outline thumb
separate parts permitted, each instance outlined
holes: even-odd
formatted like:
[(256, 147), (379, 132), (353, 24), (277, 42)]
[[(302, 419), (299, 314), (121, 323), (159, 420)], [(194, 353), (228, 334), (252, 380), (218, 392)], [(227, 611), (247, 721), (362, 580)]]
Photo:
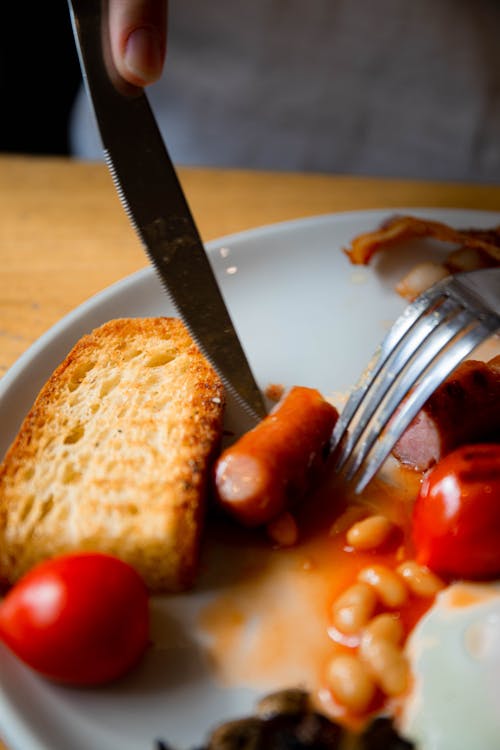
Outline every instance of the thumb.
[(113, 60), (119, 74), (129, 83), (142, 87), (155, 81), (161, 76), (166, 50), (167, 0), (109, 0), (109, 22), (111, 49)]

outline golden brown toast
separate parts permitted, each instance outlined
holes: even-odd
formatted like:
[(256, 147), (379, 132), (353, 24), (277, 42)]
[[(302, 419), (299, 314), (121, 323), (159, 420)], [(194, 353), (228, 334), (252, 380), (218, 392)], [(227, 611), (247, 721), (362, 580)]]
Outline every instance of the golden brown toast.
[(192, 585), (196, 570), (209, 466), (221, 436), (224, 395), (221, 381), (194, 344), (182, 322), (172, 318), (114, 319), (81, 339), (45, 384), (0, 467), (0, 578), (12, 584), (37, 561), (72, 550), (98, 550), (116, 555), (135, 567), (153, 591), (180, 591)]

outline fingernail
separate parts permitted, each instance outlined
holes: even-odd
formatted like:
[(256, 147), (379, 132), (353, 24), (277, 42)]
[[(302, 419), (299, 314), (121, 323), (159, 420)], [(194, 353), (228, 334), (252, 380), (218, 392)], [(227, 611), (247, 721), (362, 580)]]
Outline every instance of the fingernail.
[(142, 80), (143, 83), (150, 83), (158, 79), (161, 73), (163, 61), (162, 56), (162, 50), (158, 36), (154, 31), (147, 28), (138, 28), (133, 31), (128, 38), (125, 50), (124, 59), (124, 63), (131, 74)]

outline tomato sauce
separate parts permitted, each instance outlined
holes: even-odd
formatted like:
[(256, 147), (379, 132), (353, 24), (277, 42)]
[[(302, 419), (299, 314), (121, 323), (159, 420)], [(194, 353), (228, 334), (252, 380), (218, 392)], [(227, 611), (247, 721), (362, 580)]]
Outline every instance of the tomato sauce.
[[(214, 524), (209, 532), (213, 545), (221, 548), (232, 573), (201, 613), (200, 624), (215, 676), (226, 686), (248, 686), (262, 691), (297, 686), (307, 689), (323, 711), (336, 718), (352, 719), (335, 701), (326, 684), (326, 668), (333, 657), (356, 647), (360, 637), (342, 635), (332, 625), (332, 605), (340, 594), (353, 583), (362, 567), (376, 563), (394, 567), (414, 556), (410, 536), (411, 509), (419, 487), (420, 475), (389, 462), (383, 478), (376, 478), (360, 496), (350, 493), (337, 477), (329, 476), (317, 492), (305, 500), (295, 514), (300, 532), (300, 541), (292, 548), (272, 548), (262, 533), (240, 530), (223, 522)], [(355, 522), (373, 513), (385, 515), (398, 528), (385, 546), (376, 552), (360, 552), (346, 545), (346, 531)], [(411, 597), (399, 612), (406, 635), (432, 602)]]

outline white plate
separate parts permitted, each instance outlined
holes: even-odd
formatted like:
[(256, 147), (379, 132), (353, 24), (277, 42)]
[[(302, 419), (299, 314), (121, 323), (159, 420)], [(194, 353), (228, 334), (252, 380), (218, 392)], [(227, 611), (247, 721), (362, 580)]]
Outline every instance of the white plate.
[[(414, 246), (402, 255), (395, 252), (378, 257), (370, 268), (352, 267), (341, 251), (357, 233), (370, 230), (394, 211), (368, 211), (319, 217), (266, 227), (210, 243), (208, 250), (227, 303), (259, 384), (264, 387), (270, 383), (301, 384), (319, 388), (327, 396), (346, 391), (357, 379), (387, 327), (405, 306), (393, 290), (394, 283), (423, 253)], [(182, 748), (200, 743), (214, 722), (250, 711), (255, 697), (250, 689), (224, 690), (213, 683), (203, 660), (202, 646), (194, 637), (195, 611), (209, 594), (200, 591), (183, 596), (156, 598), (153, 603), (153, 647), (139, 669), (118, 684), (97, 690), (68, 689), (53, 685), (30, 672), (3, 649), (0, 654), (0, 733), (11, 750), (152, 750), (155, 738), (161, 737)], [(115, 316), (175, 315), (153, 271), (147, 268), (105, 290), (69, 314), (41, 338), (20, 359), (0, 381), (0, 456), (5, 452), (41, 385), (81, 335)], [(401, 209), (397, 211), (444, 221), (459, 227), (489, 227), (500, 223), (499, 213), (452, 210)], [(426, 254), (444, 253), (430, 243)]]

